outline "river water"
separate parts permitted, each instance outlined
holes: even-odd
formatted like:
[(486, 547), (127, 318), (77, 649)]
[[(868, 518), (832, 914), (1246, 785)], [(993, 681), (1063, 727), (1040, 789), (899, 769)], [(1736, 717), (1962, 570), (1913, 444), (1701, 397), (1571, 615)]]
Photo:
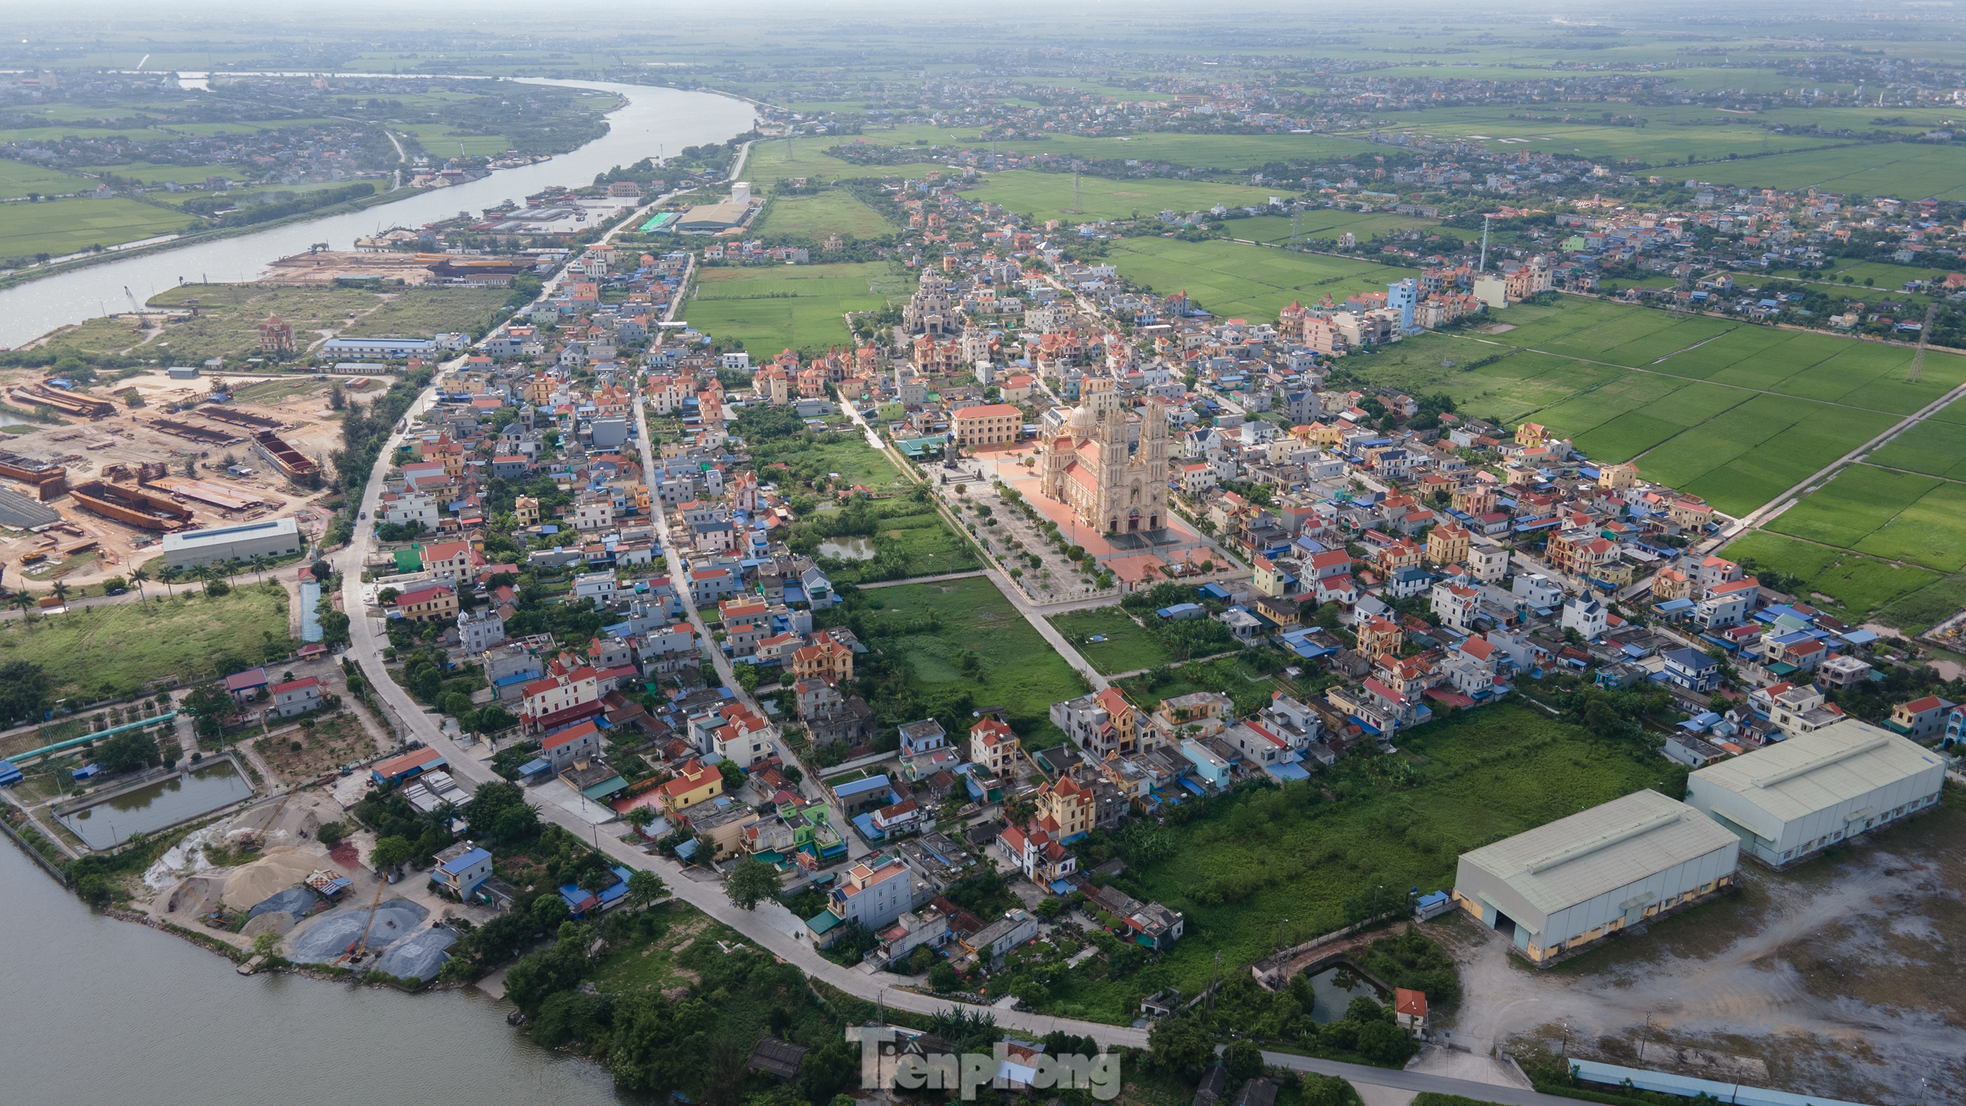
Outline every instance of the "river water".
[(390, 1106), (422, 1100), (538, 1106), (600, 1106), (621, 1103), (601, 1067), (540, 1049), (503, 1022), (503, 1008), (472, 991), (417, 995), (289, 976), (239, 977), (229, 961), (170, 934), (95, 915), (30, 862), (12, 843), (0, 838), (0, 994), (5, 994), (7, 1059), (0, 1075), (0, 1103), (108, 1103), (170, 1106)]
[(507, 200), (518, 201), (551, 185), (589, 185), (596, 174), (661, 153), (673, 155), (686, 146), (725, 141), (750, 128), (756, 114), (749, 104), (720, 95), (600, 82), (532, 81), (616, 93), (629, 99), (626, 106), (609, 114), (610, 133), (582, 148), (527, 167), (493, 172), (489, 177), (353, 213), (294, 223), (248, 234), (75, 270), (0, 291), (0, 347), (16, 347), (54, 328), (127, 309), (126, 288), (141, 301), (181, 281), (241, 282), (253, 279), (271, 260), (305, 251), (311, 243), (326, 242), (334, 249), (349, 249), (354, 238), (396, 225), (414, 227), (464, 211), (474, 213)]

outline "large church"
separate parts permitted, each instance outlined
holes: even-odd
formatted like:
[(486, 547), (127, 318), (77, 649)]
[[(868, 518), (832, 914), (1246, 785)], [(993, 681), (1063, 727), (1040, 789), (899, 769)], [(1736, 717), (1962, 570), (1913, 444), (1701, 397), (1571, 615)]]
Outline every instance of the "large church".
[(1063, 428), (1040, 443), (1041, 494), (1071, 506), (1081, 524), (1107, 534), (1158, 531), (1167, 525), (1168, 429), (1164, 408), (1149, 402), (1138, 416), (1126, 412), (1113, 379), (1090, 377), (1081, 382), (1081, 404), (1071, 412)]

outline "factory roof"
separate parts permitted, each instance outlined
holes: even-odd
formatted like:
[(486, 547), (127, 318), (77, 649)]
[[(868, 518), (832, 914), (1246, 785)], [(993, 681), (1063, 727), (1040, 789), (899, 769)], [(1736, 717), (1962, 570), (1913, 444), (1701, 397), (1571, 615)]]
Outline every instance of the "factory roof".
[[(1876, 789), (1929, 770), (1943, 763), (1940, 756), (1909, 740), (1862, 722), (1846, 718), (1820, 729), (1701, 769), (1693, 774), (1695, 779), (1735, 791), (1775, 818), (1789, 821), (1864, 795)], [(1749, 827), (1768, 837), (1763, 827)]]
[(1531, 905), (1548, 916), (1739, 842), (1733, 833), (1690, 806), (1650, 790), (1642, 790), (1464, 854), (1460, 859), (1507, 883)]
[(187, 548), (198, 548), (252, 538), (297, 535), (297, 523), (292, 517), (273, 518), (231, 526), (178, 532), (164, 535), (163, 546), (166, 551)]

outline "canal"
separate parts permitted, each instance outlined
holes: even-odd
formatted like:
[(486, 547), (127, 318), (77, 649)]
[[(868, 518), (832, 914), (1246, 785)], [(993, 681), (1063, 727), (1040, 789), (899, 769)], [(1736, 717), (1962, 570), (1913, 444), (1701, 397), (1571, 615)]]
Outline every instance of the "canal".
[(334, 249), (350, 249), (355, 238), (395, 225), (414, 226), (524, 198), (551, 185), (590, 185), (595, 175), (659, 153), (673, 154), (690, 145), (724, 141), (751, 128), (756, 115), (751, 105), (721, 95), (605, 82), (531, 81), (615, 93), (629, 100), (626, 106), (607, 115), (611, 132), (579, 149), (527, 167), (498, 171), (485, 178), (352, 213), (321, 218), (66, 272), (0, 291), (0, 348), (18, 346), (53, 329), (116, 311), (126, 304), (125, 287), (141, 300), (182, 282), (234, 283), (252, 280), (274, 259), (306, 251), (310, 244), (325, 241)]
[(620, 1103), (603, 1068), (537, 1048), (502, 1020), (505, 1008), (472, 991), (420, 995), (286, 976), (238, 977), (229, 961), (168, 934), (93, 914), (6, 841), (0, 838), (0, 948), (6, 948), (7, 1060), (0, 1081), (0, 1101), (12, 1103), (139, 1103), (173, 1106), (389, 1106), (429, 1098), (469, 1103), (586, 1106)]

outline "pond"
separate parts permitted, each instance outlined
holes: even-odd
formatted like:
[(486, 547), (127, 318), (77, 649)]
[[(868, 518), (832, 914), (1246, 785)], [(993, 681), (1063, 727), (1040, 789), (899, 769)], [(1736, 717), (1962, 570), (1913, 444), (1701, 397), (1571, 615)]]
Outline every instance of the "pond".
[(1312, 1011), (1313, 1020), (1321, 1024), (1342, 1020), (1351, 1001), (1358, 997), (1370, 997), (1382, 1004), (1392, 998), (1364, 976), (1352, 964), (1340, 962), (1311, 976), (1311, 983), (1315, 997), (1315, 1004)]
[(854, 536), (838, 539), (831, 539), (821, 543), (818, 547), (818, 554), (823, 557), (844, 560), (872, 560), (876, 554), (872, 540), (866, 537)]
[(149, 833), (224, 807), (253, 795), (252, 789), (228, 760), (222, 760), (127, 793), (61, 817), (59, 821), (93, 849), (109, 849), (138, 833)]

